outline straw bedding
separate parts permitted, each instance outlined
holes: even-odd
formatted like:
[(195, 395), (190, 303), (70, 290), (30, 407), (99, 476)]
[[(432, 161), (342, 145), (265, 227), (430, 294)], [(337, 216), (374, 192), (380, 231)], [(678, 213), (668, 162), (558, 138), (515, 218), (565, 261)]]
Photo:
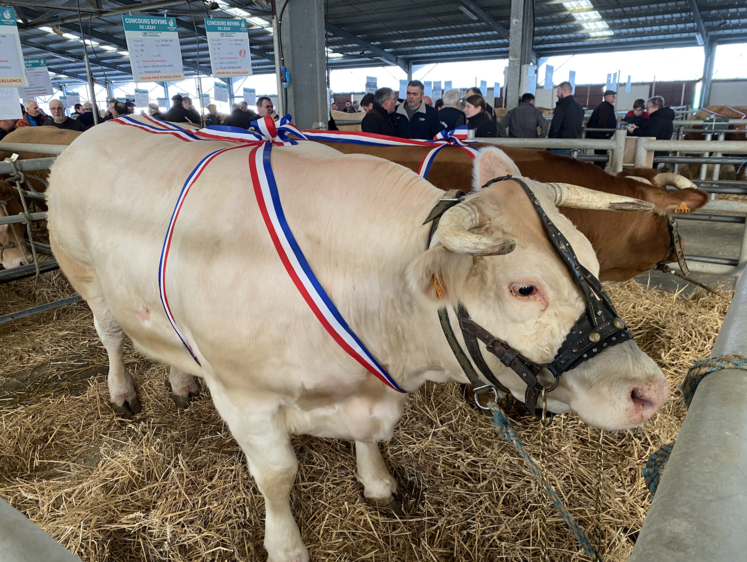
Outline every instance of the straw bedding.
[[(0, 327), (0, 495), (85, 561), (253, 561), (267, 558), (262, 546), (264, 502), (247, 470), (242, 453), (215, 411), (208, 393), (184, 412), (175, 409), (166, 386), (167, 369), (126, 347), (124, 359), (135, 377), (144, 412), (132, 420), (117, 419), (108, 405), (106, 355), (96, 335), (86, 305), (80, 304)], [(514, 450), (493, 431), (490, 419), (467, 406), (455, 384), (427, 385), (411, 399), (392, 441), (381, 446), (387, 463), (402, 487), (405, 521), (366, 502), (356, 478), (352, 443), (299, 436), (293, 440), (300, 466), (290, 505), (314, 560), (345, 561), (429, 561), (538, 560), (537, 523), (540, 510), (547, 509), (551, 560), (587, 560), (563, 523), (544, 499)], [(730, 300), (698, 292), (688, 296), (649, 290), (633, 282), (609, 287), (611, 295), (644, 350), (664, 369), (673, 391), (669, 401), (647, 427), (603, 436), (602, 539), (595, 533), (598, 430), (583, 425), (574, 414), (560, 417), (549, 431), (548, 463), (551, 482), (608, 561), (627, 561), (651, 501), (639, 475), (646, 458), (661, 444), (673, 440), (685, 414), (676, 387), (692, 360), (708, 355)], [(39, 281), (28, 280), (0, 286), (0, 314), (73, 293), (60, 272)], [(511, 402), (504, 404), (530, 454), (538, 455), (538, 425)]]

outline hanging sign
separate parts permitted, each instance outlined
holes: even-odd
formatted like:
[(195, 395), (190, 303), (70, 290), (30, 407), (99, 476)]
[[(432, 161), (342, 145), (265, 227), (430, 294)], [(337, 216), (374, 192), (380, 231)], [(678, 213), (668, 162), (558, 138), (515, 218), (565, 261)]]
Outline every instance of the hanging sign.
[(626, 93), (630, 93), (631, 89), (631, 75), (628, 75), (626, 85), (626, 90), (625, 88)]
[(69, 107), (68, 103), (68, 99), (66, 95), (60, 95), (58, 99), (62, 103), (63, 107), (63, 108), (67, 109)]
[(432, 83), (431, 81), (425, 81), (424, 84), (424, 93), (423, 91), (424, 96), (432, 97), (433, 92)]
[(24, 60), (26, 78), (28, 86), (24, 88), (19, 88), (19, 94), (24, 100), (32, 97), (53, 95), (54, 92), (45, 58), (29, 58)]
[(452, 81), (445, 81), (444, 86), (444, 91), (448, 91), (454, 88), (452, 86)]
[(493, 105), (495, 106), (496, 104), (496, 100), (500, 99), (501, 97), (501, 86), (499, 82), (494, 83), (494, 101)]
[(16, 22), (16, 17), (14, 9), (10, 7), (2, 7), (0, 10), (0, 86), (11, 87), (28, 85), (25, 73), (25, 66), (21, 48), (19, 34)]
[(175, 18), (171, 17), (158, 17), (122, 15), (123, 23), (133, 74), (134, 81), (138, 82), (159, 81), (179, 81), (184, 79), (183, 67), (180, 47)]
[(544, 90), (553, 90), (553, 76), (554, 68), (550, 65), (546, 65), (546, 70), (544, 86)]
[(377, 77), (366, 76), (365, 93), (375, 94), (377, 87)]
[(22, 116), (19, 101), (19, 95), (18, 88), (0, 88), (0, 119), (21, 119)]
[(527, 93), (534, 95), (536, 95), (537, 77), (537, 73), (535, 65), (528, 65), (527, 76)]
[(135, 88), (135, 107), (147, 107), (149, 103), (149, 91), (146, 89), (139, 89)]
[(407, 90), (408, 80), (400, 80), (399, 95), (398, 94), (399, 99), (406, 99), (406, 92)]
[(69, 104), (65, 107), (74, 108), (75, 104), (79, 104), (80, 102), (80, 96), (78, 93), (72, 92), (68, 92), (66, 93), (67, 99), (67, 104)]
[(252, 106), (256, 106), (256, 90), (249, 88), (243, 88), (243, 99), (247, 104)]
[(164, 108), (168, 107), (168, 102), (167, 98), (158, 98), (157, 97), (156, 102), (159, 108)]
[(246, 76), (252, 75), (250, 46), (246, 19), (232, 19), (204, 18), (213, 75), (219, 78)]
[(575, 96), (575, 92), (576, 82), (575, 84), (576, 76), (576, 71), (569, 71), (569, 83), (571, 84), (572, 90), (572, 94), (574, 94)]
[(228, 84), (221, 81), (216, 81), (214, 84), (214, 95), (216, 101), (228, 103), (229, 99)]
[(443, 91), (441, 87), (441, 81), (433, 81), (432, 87), (433, 99), (434, 101), (442, 98), (443, 96)]
[(487, 81), (481, 81), (480, 84), (480, 92), (483, 96), (487, 95)]
[(203, 93), (202, 98), (203, 96), (202, 108), (206, 107), (211, 103), (210, 99), (210, 95), (207, 93)]

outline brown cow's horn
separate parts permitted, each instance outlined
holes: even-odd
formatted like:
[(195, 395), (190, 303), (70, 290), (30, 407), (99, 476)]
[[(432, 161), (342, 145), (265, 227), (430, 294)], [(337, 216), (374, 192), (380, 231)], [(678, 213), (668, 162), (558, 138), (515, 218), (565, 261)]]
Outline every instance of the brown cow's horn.
[(571, 184), (563, 183), (547, 183), (547, 188), (552, 196), (557, 207), (597, 210), (624, 211), (638, 211), (651, 212), (654, 208), (654, 204), (646, 201), (618, 195), (610, 194)]
[(452, 252), (460, 254), (478, 256), (500, 255), (507, 254), (513, 251), (515, 247), (515, 243), (512, 239), (498, 238), (478, 234), (470, 232), (471, 229), (487, 222), (484, 216), (476, 205), (468, 203), (463, 203), (448, 210), (440, 220), (437, 232), (442, 245)]
[(697, 189), (697, 186), (688, 179), (678, 174), (672, 173), (658, 173), (654, 180), (661, 185), (670, 185), (675, 187), (678, 189)]

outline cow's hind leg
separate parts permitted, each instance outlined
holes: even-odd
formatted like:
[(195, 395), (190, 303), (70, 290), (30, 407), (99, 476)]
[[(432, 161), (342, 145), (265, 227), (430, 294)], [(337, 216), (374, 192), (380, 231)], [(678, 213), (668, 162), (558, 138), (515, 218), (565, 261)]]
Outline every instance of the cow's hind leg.
[(195, 376), (175, 368), (171, 367), (169, 377), (169, 381), (172, 392), (172, 398), (179, 409), (186, 409), (190, 404), (200, 393), (200, 388)]
[(364, 496), (373, 504), (390, 508), (399, 516), (403, 516), (400, 504), (393, 496), (397, 491), (397, 482), (390, 474), (383, 460), (378, 444), (355, 441), (356, 451), (357, 477), (364, 487)]
[(112, 405), (117, 414), (128, 417), (141, 411), (141, 405), (137, 396), (132, 375), (125, 368), (122, 351), (125, 335), (121, 327), (112, 314), (106, 301), (103, 297), (95, 297), (86, 301), (93, 312), (95, 328), (108, 354), (109, 364), (108, 383)]
[(249, 469), (265, 499), (266, 517), (264, 546), (268, 553), (268, 562), (309, 562), (309, 555), (290, 510), (290, 494), (297, 471), (297, 460), (281, 414), (276, 408), (270, 409), (263, 405), (233, 396), (229, 400), (226, 391), (211, 388), (214, 402), (220, 414), (227, 423), (246, 456)]

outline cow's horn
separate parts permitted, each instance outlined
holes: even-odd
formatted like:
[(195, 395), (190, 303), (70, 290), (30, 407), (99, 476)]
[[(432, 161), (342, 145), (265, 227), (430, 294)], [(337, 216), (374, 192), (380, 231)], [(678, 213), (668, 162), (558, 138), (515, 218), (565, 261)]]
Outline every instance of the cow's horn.
[(477, 256), (483, 256), (507, 254), (513, 251), (515, 247), (515, 240), (482, 235), (470, 232), (471, 229), (486, 222), (485, 217), (475, 205), (468, 202), (455, 206), (447, 211), (440, 220), (438, 228), (439, 239), (442, 245), (454, 253)]
[(697, 186), (688, 179), (678, 174), (672, 173), (659, 173), (655, 178), (656, 182), (662, 185), (670, 185), (675, 187), (678, 189), (697, 189)]
[(643, 200), (602, 192), (571, 184), (563, 183), (547, 183), (547, 187), (553, 197), (557, 207), (564, 207), (582, 209), (620, 211), (638, 211), (651, 212), (654, 208), (654, 204)]

